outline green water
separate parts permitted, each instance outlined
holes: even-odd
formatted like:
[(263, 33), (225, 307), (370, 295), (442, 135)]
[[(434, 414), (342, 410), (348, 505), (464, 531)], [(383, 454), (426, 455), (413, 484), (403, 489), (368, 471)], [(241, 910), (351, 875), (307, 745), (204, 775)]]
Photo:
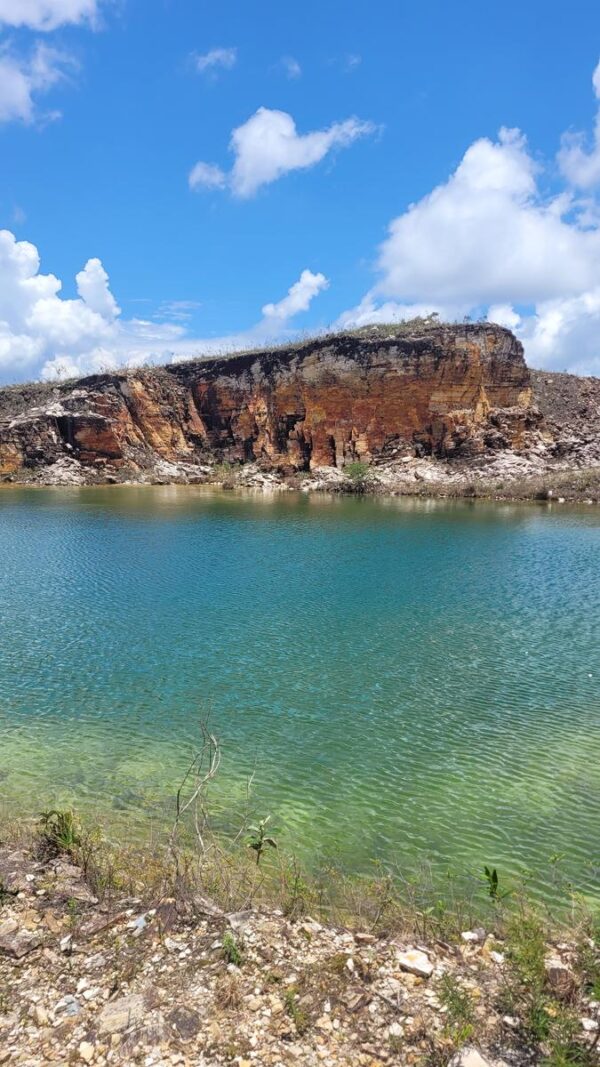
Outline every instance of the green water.
[(458, 867), (545, 871), (551, 854), (564, 853), (564, 867), (589, 893), (598, 891), (595, 875), (600, 809), (600, 513), (594, 509), (289, 496), (243, 497), (184, 487), (0, 491), (0, 802), (32, 812), (59, 802), (117, 821), (131, 834), (161, 826), (198, 735), (197, 722), (208, 713), (223, 742), (223, 764), (213, 797), (218, 823), (233, 826), (244, 797), (245, 779), (255, 766), (254, 803), (259, 814), (271, 813), (280, 841), (316, 863), (328, 857), (362, 871), (375, 856), (408, 870), (424, 858)]

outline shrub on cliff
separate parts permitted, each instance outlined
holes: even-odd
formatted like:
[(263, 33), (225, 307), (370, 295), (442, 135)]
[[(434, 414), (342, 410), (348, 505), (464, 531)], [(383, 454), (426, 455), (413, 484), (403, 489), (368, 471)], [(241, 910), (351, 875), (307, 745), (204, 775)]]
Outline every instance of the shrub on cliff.
[(364, 492), (367, 487), (371, 474), (370, 467), (367, 463), (356, 461), (348, 464), (344, 467), (344, 473), (349, 483), (350, 490), (354, 492)]

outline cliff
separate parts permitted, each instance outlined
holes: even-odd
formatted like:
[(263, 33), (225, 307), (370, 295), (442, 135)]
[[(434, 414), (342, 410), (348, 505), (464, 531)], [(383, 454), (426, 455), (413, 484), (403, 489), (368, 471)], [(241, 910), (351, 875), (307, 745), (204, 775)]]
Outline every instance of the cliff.
[(261, 471), (285, 473), (343, 467), (354, 460), (379, 465), (405, 457), (466, 458), (500, 450), (524, 448), (542, 428), (542, 418), (532, 404), (531, 380), (521, 345), (508, 330), (489, 324), (451, 326), (404, 324), (318, 338), (299, 345), (96, 376), (57, 385), (37, 384), (0, 390), (0, 479), (13, 481), (52, 480), (51, 474), (67, 469), (81, 481), (146, 480), (169, 469), (174, 479), (191, 480), (203, 469), (218, 464), (257, 464)]

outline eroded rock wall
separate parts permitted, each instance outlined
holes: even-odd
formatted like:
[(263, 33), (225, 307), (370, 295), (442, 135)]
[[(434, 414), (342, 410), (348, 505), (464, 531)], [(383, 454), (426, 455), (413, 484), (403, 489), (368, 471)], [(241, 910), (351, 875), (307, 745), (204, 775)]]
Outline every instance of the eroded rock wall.
[(78, 461), (94, 480), (108, 471), (132, 478), (164, 462), (191, 467), (205, 463), (254, 461), (266, 469), (289, 471), (344, 465), (356, 459), (375, 463), (405, 455), (468, 456), (491, 450), (522, 447), (528, 434), (539, 427), (540, 417), (531, 404), (531, 383), (520, 343), (506, 329), (486, 324), (433, 327), (412, 333), (404, 327), (369, 330), (313, 340), (302, 345), (94, 377), (54, 386), (40, 385), (0, 390), (0, 479), (24, 480), (67, 455)]

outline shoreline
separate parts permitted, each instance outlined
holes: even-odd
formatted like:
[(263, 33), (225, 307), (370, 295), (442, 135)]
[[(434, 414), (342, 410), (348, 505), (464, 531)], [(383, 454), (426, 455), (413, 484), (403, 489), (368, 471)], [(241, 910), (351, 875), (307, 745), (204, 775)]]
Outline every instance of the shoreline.
[(385, 879), (374, 881), (332, 914), (292, 859), (281, 868), (268, 856), (258, 865), (244, 840), (237, 853), (223, 850), (208, 836), (200, 850), (186, 835), (172, 839), (169, 849), (123, 850), (117, 841), (105, 842), (80, 825), (72, 812), (56, 812), (34, 831), (20, 823), (0, 835), (0, 1062), (4, 1064), (155, 1064), (159, 1067), (277, 1067), (281, 1064), (336, 1067), (514, 1067), (532, 1065), (592, 1067), (597, 1064), (600, 1027), (600, 951), (594, 938), (596, 920), (573, 895), (570, 914), (560, 921), (533, 907), (525, 896), (510, 897), (490, 879), (481, 892), (482, 908), (465, 896), (428, 908), (423, 900), (403, 901)]
[(198, 475), (164, 478), (117, 479), (111, 476), (107, 480), (65, 477), (63, 471), (43, 479), (38, 476), (21, 480), (11, 479), (0, 480), (0, 490), (67, 488), (91, 489), (178, 488), (202, 489), (227, 493), (251, 492), (255, 496), (293, 493), (339, 497), (361, 497), (373, 499), (410, 499), (499, 503), (564, 504), (600, 505), (600, 466), (569, 470), (555, 470), (510, 480), (505, 484), (494, 478), (478, 476), (471, 472), (445, 478), (439, 474), (439, 465), (431, 462), (431, 470), (437, 476), (423, 483), (416, 479), (410, 482), (390, 476), (389, 471), (371, 467), (363, 485), (353, 485), (335, 468), (321, 470), (312, 475), (280, 477), (263, 473), (254, 465), (241, 466), (224, 476), (212, 477), (206, 471)]

